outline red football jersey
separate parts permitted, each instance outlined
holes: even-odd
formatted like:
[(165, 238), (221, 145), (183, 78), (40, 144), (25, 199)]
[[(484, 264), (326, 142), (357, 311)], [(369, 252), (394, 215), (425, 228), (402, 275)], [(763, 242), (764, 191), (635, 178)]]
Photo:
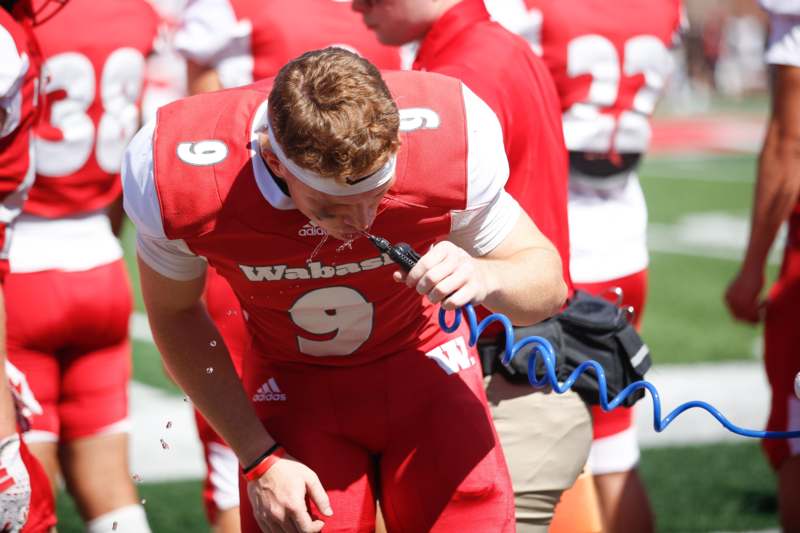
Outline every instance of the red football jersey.
[(33, 182), (32, 131), (38, 116), (37, 96), (39, 80), (39, 66), (30, 39), (30, 35), (5, 9), (0, 9), (0, 105), (6, 117), (4, 123), (0, 123), (0, 203), (2, 210), (0, 217), (0, 282), (8, 267), (8, 242), (6, 234), (7, 226), (20, 213), (25, 196)]
[[(241, 85), (276, 75), (280, 68), (306, 51), (334, 46), (338, 46), (360, 54), (381, 69), (399, 69), (401, 65), (399, 48), (382, 45), (351, 8), (351, 1), (343, 0), (225, 0), (236, 19), (237, 28), (228, 30), (229, 38), (220, 43), (222, 50), (210, 50), (208, 42), (216, 40), (221, 29), (210, 17), (215, 17), (218, 4), (207, 10), (203, 1), (199, 0), (196, 6), (188, 8), (196, 10), (190, 17), (206, 21), (206, 29), (218, 34), (203, 40), (197, 32), (183, 40), (179, 38), (178, 47), (190, 57), (203, 64), (213, 63), (224, 86), (228, 87)], [(214, 55), (213, 60), (204, 56)]]
[(496, 113), (503, 128), (504, 142), (511, 172), (505, 188), (522, 206), (541, 231), (556, 247), (562, 260), (564, 279), (571, 288), (569, 269), (569, 241), (567, 217), (567, 198), (568, 164), (563, 138), (558, 96), (543, 61), (535, 56), (523, 40), (492, 22), (481, 0), (465, 0), (450, 9), (438, 19), (421, 42), (413, 68), (449, 75), (459, 79), (478, 94)]
[[(230, 283), (245, 310), (256, 353), (279, 359), (329, 365), (355, 365), (405, 349), (432, 346), (443, 335), (436, 322), (437, 308), (414, 291), (391, 280), (397, 266), (362, 237), (347, 245), (332, 238), (312, 257), (320, 238), (301, 211), (291, 208), (281, 209), (267, 202), (254, 175), (261, 158), (253, 155), (242, 135), (262, 112), (273, 80), (266, 80), (250, 86), (192, 97), (161, 108), (153, 140), (153, 172), (164, 233), (169, 240), (182, 239), (195, 254), (204, 257)], [(383, 75), (401, 109), (401, 146), (398, 153), (396, 181), (382, 202), (371, 231), (394, 242), (405, 241), (421, 252), (451, 233), (454, 211), (465, 209), (470, 200), (466, 112), (460, 81), (430, 73), (388, 72)], [(503, 178), (492, 173), (482, 183), (502, 195)], [(497, 118), (496, 151), (504, 157)]]
[(672, 69), (670, 50), (676, 40), (681, 21), (680, 0), (526, 0), (530, 27), (521, 31), (545, 60), (556, 83), (561, 102), (566, 145), (569, 150), (599, 153), (644, 153), (648, 147), (651, 135), (649, 120), (659, 95)]
[(89, 0), (71, 0), (47, 23), (34, 27), (43, 55), (45, 106), (42, 125), (37, 130), (37, 178), (24, 211), (37, 215), (53, 218), (99, 209), (107, 206), (120, 195), (119, 173), (122, 155), (127, 144), (140, 126), (139, 106), (144, 75), (145, 58), (152, 50), (158, 19), (152, 7), (144, 0), (116, 0), (108, 2)]

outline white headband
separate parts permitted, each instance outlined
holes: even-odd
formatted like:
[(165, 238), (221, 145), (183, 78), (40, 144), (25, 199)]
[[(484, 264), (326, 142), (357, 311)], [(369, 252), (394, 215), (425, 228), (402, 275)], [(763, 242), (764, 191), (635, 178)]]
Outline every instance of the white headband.
[(341, 183), (334, 179), (324, 177), (312, 171), (302, 168), (287, 157), (281, 146), (277, 141), (268, 116), (266, 117), (267, 131), (272, 150), (283, 165), (296, 177), (311, 188), (323, 193), (336, 196), (345, 196), (363, 193), (373, 190), (387, 183), (394, 174), (396, 163), (396, 154), (392, 155), (383, 167), (369, 175), (351, 182), (349, 177), (346, 179), (347, 183)]

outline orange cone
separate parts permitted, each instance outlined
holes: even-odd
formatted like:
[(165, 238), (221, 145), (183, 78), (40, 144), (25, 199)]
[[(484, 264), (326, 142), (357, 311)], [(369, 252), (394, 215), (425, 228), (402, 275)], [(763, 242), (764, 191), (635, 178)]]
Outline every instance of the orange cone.
[(593, 476), (587, 467), (583, 472), (576, 480), (572, 487), (564, 491), (559, 502), (556, 506), (553, 519), (548, 533), (602, 533), (602, 520), (599, 508), (599, 502), (595, 487)]

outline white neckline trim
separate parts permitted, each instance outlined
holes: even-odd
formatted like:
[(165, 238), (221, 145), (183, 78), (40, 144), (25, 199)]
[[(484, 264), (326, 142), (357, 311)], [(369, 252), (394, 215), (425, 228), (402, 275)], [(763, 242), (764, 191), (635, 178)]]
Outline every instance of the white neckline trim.
[(254, 173), (256, 184), (262, 195), (272, 207), (281, 210), (293, 210), (297, 209), (292, 199), (282, 191), (273, 178), (260, 154), (260, 149), (258, 139), (258, 132), (263, 130), (266, 126), (267, 122), (267, 109), (268, 101), (264, 100), (257, 109), (252, 122), (251, 127), (250, 155)]

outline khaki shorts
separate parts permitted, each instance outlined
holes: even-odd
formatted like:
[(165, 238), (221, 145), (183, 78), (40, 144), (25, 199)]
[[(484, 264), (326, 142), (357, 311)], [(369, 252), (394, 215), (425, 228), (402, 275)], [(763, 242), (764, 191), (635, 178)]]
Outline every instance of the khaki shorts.
[(529, 384), (512, 384), (501, 375), (496, 373), (484, 378), (487, 396), (495, 425), (510, 471), (515, 497), (517, 531), (521, 533), (545, 533), (552, 519), (555, 506), (559, 500), (562, 492), (572, 486), (586, 463), (592, 439), (592, 429), (589, 409), (577, 394), (571, 391), (561, 395), (550, 391), (534, 391)]

